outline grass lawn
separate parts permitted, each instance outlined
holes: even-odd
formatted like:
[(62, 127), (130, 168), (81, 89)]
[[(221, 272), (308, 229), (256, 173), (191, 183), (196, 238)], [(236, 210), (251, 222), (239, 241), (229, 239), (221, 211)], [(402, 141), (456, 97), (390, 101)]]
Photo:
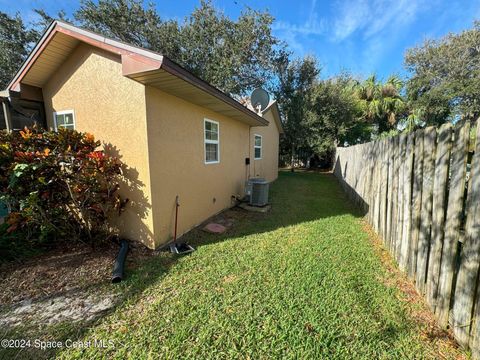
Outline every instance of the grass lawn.
[[(129, 272), (128, 280), (118, 285), (127, 295), (126, 300), (109, 315), (86, 329), (77, 330), (76, 335), (85, 340), (113, 340), (114, 347), (63, 350), (55, 355), (63, 359), (87, 358), (92, 359), (116, 358), (149, 359), (194, 358), (198, 359), (221, 358), (240, 358), (253, 359), (272, 358), (319, 359), (436, 358), (441, 350), (435, 340), (424, 336), (426, 325), (412, 316), (412, 304), (404, 300), (404, 296), (390, 279), (398, 274), (387, 270), (364, 227), (361, 214), (349, 204), (333, 176), (328, 174), (283, 172), (271, 188), (272, 211), (267, 214), (244, 215), (243, 210), (230, 210), (240, 216), (232, 229), (222, 236), (206, 234), (197, 229), (187, 235), (189, 242), (197, 246), (197, 251), (184, 257), (164, 255), (151, 258), (142, 267)], [(463, 356), (457, 349), (441, 348), (445, 357)]]

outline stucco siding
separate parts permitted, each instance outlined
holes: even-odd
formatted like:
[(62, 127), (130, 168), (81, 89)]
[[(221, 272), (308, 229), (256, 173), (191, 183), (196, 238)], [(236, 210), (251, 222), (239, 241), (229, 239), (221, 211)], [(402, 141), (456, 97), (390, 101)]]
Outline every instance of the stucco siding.
[[(208, 218), (233, 204), (232, 197), (244, 195), (244, 183), (249, 176), (261, 176), (272, 182), (277, 178), (279, 133), (271, 112), (266, 112), (265, 117), (270, 123), (268, 127), (254, 127), (168, 94), (156, 88), (143, 85), (123, 76), (120, 57), (85, 44), (78, 46), (44, 86), (43, 91), (48, 127), (54, 128), (53, 112), (74, 110), (76, 130), (92, 133), (98, 139), (112, 147), (109, 151), (120, 158), (125, 165), (125, 174), (129, 182), (122, 185), (122, 195), (131, 199), (127, 209), (116, 222), (122, 236), (139, 241), (152, 248), (157, 248), (173, 239), (175, 219), (175, 198), (179, 195), (178, 237)], [(219, 123), (220, 163), (205, 164), (204, 141), (204, 119), (209, 119)], [(263, 136), (262, 160), (254, 160), (253, 142), (255, 133)], [(250, 165), (245, 164), (246, 157), (250, 157)]]
[(147, 137), (145, 87), (141, 84), (122, 76), (122, 69), (119, 57), (84, 44), (77, 47), (71, 55), (61, 66), (43, 87), (43, 91), (48, 127), (53, 128), (53, 111), (74, 110), (76, 129), (83, 132), (89, 132), (102, 142), (113, 146), (109, 151), (120, 158), (125, 165), (125, 174), (129, 182), (122, 185), (122, 195), (131, 199), (126, 211), (121, 215), (116, 224), (119, 228), (122, 236), (140, 241), (153, 248), (153, 219), (151, 205), (151, 195)]
[[(249, 156), (248, 142), (249, 134), (249, 126), (190, 103), (152, 87), (146, 86), (147, 115), (154, 222), (156, 231), (155, 238), (158, 247), (172, 239), (174, 230), (175, 208), (175, 199), (178, 194), (180, 204), (178, 216), (178, 235), (183, 234), (209, 217), (232, 205), (232, 196), (243, 195), (244, 187), (248, 169), (244, 159)], [(204, 118), (219, 122), (220, 136), (220, 162), (216, 164), (204, 164)]]
[[(277, 179), (278, 175), (278, 162), (279, 140), (279, 130), (274, 119), (271, 110), (265, 113), (263, 117), (269, 121), (269, 125), (265, 127), (252, 127), (250, 131), (251, 135), (250, 137), (251, 165), (250, 173), (251, 177), (261, 177), (271, 182)], [(262, 158), (259, 160), (254, 160), (254, 134), (262, 135)]]

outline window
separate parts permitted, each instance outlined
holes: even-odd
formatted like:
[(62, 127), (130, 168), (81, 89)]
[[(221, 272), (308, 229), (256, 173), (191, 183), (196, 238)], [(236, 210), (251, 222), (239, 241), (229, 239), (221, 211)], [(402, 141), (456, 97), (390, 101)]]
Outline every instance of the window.
[(254, 159), (256, 160), (260, 160), (262, 157), (262, 136), (260, 135), (255, 134), (255, 137), (254, 142), (255, 140), (254, 147)]
[(64, 111), (54, 112), (54, 120), (55, 130), (58, 130), (59, 128), (63, 128), (71, 130), (75, 130), (75, 124), (74, 111), (72, 110), (68, 110)]
[(208, 164), (215, 163), (219, 163), (220, 159), (219, 142), (219, 123), (214, 121), (205, 119), (204, 122), (204, 132), (205, 154), (205, 163)]

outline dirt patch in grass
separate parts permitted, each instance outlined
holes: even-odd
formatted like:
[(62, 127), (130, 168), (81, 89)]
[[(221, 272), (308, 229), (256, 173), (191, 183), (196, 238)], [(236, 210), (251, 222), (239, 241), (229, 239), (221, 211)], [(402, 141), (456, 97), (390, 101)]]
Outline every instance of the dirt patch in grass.
[[(94, 248), (81, 243), (77, 244), (59, 247), (41, 255), (35, 256), (25, 261), (8, 263), (0, 266), (0, 281), (2, 288), (0, 295), (0, 307), (17, 303), (23, 301), (28, 301), (55, 296), (55, 295), (85, 288), (89, 288), (108, 283), (111, 279), (113, 264), (119, 248), (118, 244), (112, 243)], [(127, 258), (127, 267), (135, 267), (146, 257), (152, 256), (153, 252), (141, 246), (131, 247)]]
[(421, 338), (428, 343), (431, 350), (431, 354), (434, 358), (447, 359), (467, 359), (465, 354), (454, 339), (453, 334), (450, 330), (442, 329), (438, 324), (426, 301), (417, 291), (413, 282), (399, 269), (390, 253), (385, 248), (382, 240), (380, 237), (365, 220), (363, 225), (364, 229), (369, 235), (375, 250), (382, 262), (389, 276), (383, 280), (387, 285), (399, 289), (400, 300), (407, 302), (407, 309), (413, 320), (418, 324), (422, 331)]

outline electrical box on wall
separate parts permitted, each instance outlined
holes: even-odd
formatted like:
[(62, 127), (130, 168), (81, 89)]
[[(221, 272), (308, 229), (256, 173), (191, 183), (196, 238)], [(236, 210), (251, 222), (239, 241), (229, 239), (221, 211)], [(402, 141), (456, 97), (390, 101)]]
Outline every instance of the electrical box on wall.
[(246, 158), (245, 159), (245, 165), (249, 165), (250, 163), (250, 158), (248, 157)]

